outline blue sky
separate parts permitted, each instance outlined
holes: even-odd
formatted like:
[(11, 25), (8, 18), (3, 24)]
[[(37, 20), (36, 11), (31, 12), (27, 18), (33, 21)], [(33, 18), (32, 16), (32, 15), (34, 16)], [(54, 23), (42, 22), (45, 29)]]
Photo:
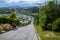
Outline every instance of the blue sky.
[(44, 2), (48, 0), (0, 0), (0, 7), (4, 7), (11, 6), (19, 6), (23, 7), (32, 6), (40, 6), (38, 4), (44, 3)]

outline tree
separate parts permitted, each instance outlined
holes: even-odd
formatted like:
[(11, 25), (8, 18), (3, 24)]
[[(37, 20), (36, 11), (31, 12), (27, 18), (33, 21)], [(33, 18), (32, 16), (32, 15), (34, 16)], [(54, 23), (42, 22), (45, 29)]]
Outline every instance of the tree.
[(16, 13), (14, 12), (12, 12), (10, 16), (10, 18), (16, 18)]
[(41, 10), (46, 13), (47, 17), (47, 23), (49, 23), (55, 20), (58, 16), (58, 8), (57, 10), (58, 7), (55, 1), (51, 1), (47, 2), (48, 3), (44, 6), (43, 6)]
[[(58, 18), (60, 18), (59, 14), (60, 16), (59, 7), (57, 3), (57, 0), (52, 0), (54, 1), (49, 1), (43, 6), (39, 8), (41, 9), (39, 15), (40, 15), (39, 20), (40, 18), (40, 25), (45, 26), (43, 28), (52, 30), (53, 28), (54, 27), (50, 24), (54, 24), (52, 23)], [(57, 19), (57, 21), (58, 21), (58, 20)], [(58, 24), (57, 23), (57, 25), (58, 25)], [(57, 29), (57, 26), (56, 27)]]

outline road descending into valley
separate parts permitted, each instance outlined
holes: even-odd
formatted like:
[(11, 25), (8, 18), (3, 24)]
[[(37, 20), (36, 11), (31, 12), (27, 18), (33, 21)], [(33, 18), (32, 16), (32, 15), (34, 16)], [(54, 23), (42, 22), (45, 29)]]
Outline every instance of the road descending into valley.
[(33, 22), (32, 20), (31, 24), (28, 25), (17, 29), (16, 30), (12, 30), (8, 32), (1, 34), (0, 35), (0, 40), (38, 40), (38, 38), (35, 31), (33, 23)]

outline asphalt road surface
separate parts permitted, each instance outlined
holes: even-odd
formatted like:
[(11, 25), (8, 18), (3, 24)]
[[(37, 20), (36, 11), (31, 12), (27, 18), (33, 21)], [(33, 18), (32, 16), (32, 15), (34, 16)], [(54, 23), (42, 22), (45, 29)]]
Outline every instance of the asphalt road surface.
[(12, 30), (8, 32), (1, 34), (0, 35), (0, 40), (38, 40), (35, 30), (33, 25), (33, 21), (32, 23), (26, 26), (19, 28), (16, 30)]

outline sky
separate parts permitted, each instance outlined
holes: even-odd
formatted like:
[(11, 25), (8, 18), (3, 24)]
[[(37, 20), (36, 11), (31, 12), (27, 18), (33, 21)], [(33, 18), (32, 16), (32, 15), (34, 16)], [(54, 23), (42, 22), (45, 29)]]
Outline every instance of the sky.
[(47, 1), (48, 0), (0, 0), (0, 7), (4, 7), (11, 6), (19, 6), (24, 7), (35, 6), (40, 6), (37, 4), (41, 4)]

